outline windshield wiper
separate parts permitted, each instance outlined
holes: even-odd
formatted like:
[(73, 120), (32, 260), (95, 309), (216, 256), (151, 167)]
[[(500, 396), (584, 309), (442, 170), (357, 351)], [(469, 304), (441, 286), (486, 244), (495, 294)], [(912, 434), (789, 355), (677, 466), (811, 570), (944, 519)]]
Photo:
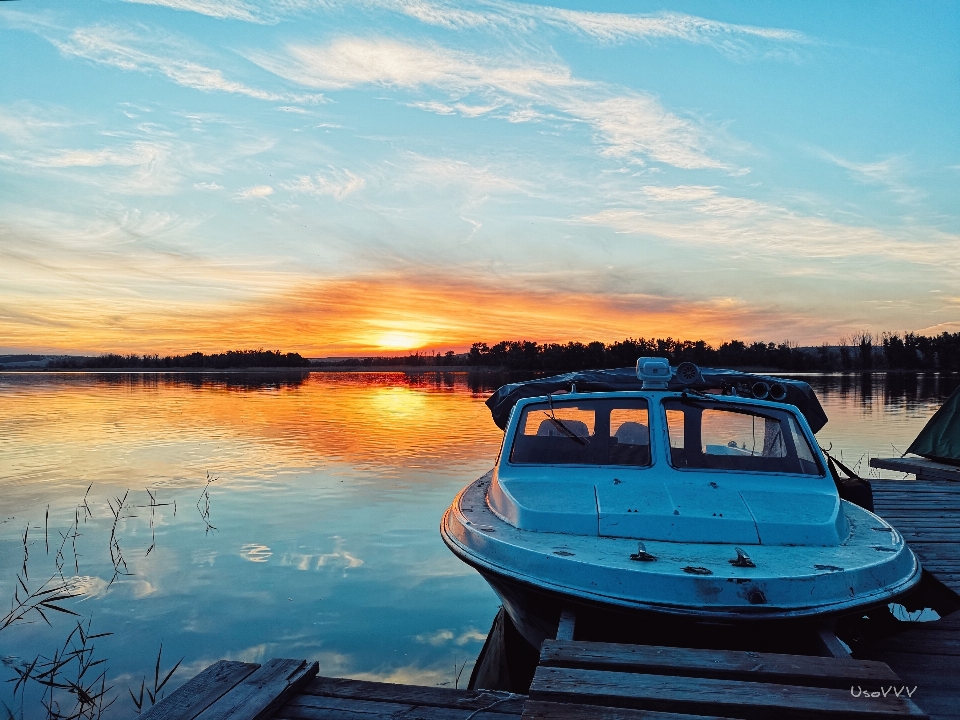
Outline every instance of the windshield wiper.
[(565, 436), (575, 441), (581, 445), (585, 445), (586, 441), (575, 433), (558, 418), (555, 417), (555, 413), (552, 401), (552, 394), (548, 393), (548, 402), (550, 406), (551, 415), (549, 419)]

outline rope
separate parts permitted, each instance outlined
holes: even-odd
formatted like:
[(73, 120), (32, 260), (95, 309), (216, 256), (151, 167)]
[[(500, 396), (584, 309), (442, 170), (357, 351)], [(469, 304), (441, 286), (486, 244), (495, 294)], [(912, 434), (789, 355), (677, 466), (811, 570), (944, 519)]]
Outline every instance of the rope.
[(505, 696), (498, 699), (489, 705), (479, 708), (466, 717), (464, 720), (471, 720), (479, 713), (490, 709), (499, 704), (508, 700), (516, 699), (526, 697), (522, 695), (504, 691), (485, 691), (482, 692), (481, 696), (485, 694), (493, 695), (495, 697), (501, 694), (505, 694)]

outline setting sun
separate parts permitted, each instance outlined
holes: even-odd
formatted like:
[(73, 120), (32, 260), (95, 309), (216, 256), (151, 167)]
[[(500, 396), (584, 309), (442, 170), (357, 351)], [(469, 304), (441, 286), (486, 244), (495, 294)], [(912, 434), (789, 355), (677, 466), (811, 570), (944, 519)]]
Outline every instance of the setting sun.
[(415, 333), (399, 331), (393, 331), (384, 333), (377, 338), (376, 345), (385, 350), (410, 350), (424, 346), (428, 343), (425, 336)]

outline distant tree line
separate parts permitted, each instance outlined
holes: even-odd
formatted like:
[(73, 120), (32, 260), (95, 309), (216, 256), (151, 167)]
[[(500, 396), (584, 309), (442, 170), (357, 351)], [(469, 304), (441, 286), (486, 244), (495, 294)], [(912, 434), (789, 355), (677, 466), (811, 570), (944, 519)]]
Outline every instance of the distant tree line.
[(238, 350), (208, 355), (199, 352), (176, 356), (107, 354), (96, 357), (67, 357), (50, 360), (49, 369), (171, 369), (314, 368), (320, 365), (326, 368), (359, 369), (375, 367), (467, 367), (530, 371), (558, 372), (594, 368), (632, 367), (640, 356), (666, 357), (674, 364), (686, 361), (709, 367), (799, 372), (923, 371), (960, 372), (960, 333), (926, 336), (913, 333), (884, 333), (878, 336), (863, 332), (837, 343), (805, 348), (789, 342), (774, 343), (729, 341), (715, 347), (702, 340), (690, 340), (630, 338), (610, 344), (600, 342), (538, 343), (524, 340), (502, 341), (490, 346), (483, 342), (474, 343), (468, 353), (414, 353), (404, 356), (349, 358), (312, 362), (298, 353), (258, 350)]
[(431, 353), (417, 352), (404, 356), (377, 356), (346, 358), (335, 360), (324, 360), (317, 363), (327, 368), (342, 368), (346, 369), (357, 368), (384, 367), (462, 367), (471, 364), (470, 354), (448, 351), (444, 353)]
[(630, 338), (609, 344), (597, 341), (586, 344), (579, 342), (541, 344), (525, 340), (503, 341), (491, 346), (485, 343), (474, 343), (468, 353), (456, 354), (450, 351), (443, 355), (415, 353), (408, 356), (352, 358), (325, 364), (346, 369), (379, 366), (461, 366), (499, 368), (510, 370), (559, 372), (593, 368), (610, 368), (632, 366), (642, 356), (668, 357), (673, 365), (686, 360), (704, 366), (799, 372), (862, 372), (894, 370), (960, 372), (960, 332), (929, 337), (915, 334), (882, 333), (878, 338), (869, 333), (859, 333), (834, 345), (826, 344), (816, 347), (802, 347), (790, 342), (774, 343), (730, 341), (715, 347), (702, 340), (689, 340)]
[(236, 369), (262, 367), (277, 368), (308, 368), (312, 363), (298, 353), (259, 350), (237, 350), (206, 355), (200, 352), (177, 356), (104, 354), (96, 357), (71, 357), (54, 359), (49, 363), (48, 368), (57, 369)]
[(688, 361), (704, 366), (731, 368), (750, 368), (800, 372), (862, 372), (878, 370), (898, 370), (960, 372), (960, 333), (946, 333), (931, 337), (914, 334), (883, 333), (878, 338), (869, 333), (860, 333), (835, 345), (824, 344), (817, 347), (802, 347), (790, 342), (773, 343), (730, 341), (715, 347), (701, 340), (689, 340), (630, 338), (607, 345), (601, 342), (556, 344), (539, 344), (527, 341), (505, 341), (489, 347), (483, 343), (474, 343), (468, 356), (470, 365), (481, 366), (486, 365), (528, 370), (568, 370), (633, 366), (640, 356), (668, 357), (672, 364)]

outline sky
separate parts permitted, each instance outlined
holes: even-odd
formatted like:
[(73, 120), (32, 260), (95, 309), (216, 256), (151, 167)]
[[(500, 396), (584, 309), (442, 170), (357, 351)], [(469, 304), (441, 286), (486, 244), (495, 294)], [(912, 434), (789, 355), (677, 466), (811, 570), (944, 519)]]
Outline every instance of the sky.
[(633, 336), (832, 344), (857, 332), (960, 332), (960, 2), (820, 2), (525, 3), (500, 0), (135, 0), (77, 2), (0, 1), (0, 352), (160, 354), (262, 347), (316, 356), (458, 350), (506, 339), (610, 342)]

